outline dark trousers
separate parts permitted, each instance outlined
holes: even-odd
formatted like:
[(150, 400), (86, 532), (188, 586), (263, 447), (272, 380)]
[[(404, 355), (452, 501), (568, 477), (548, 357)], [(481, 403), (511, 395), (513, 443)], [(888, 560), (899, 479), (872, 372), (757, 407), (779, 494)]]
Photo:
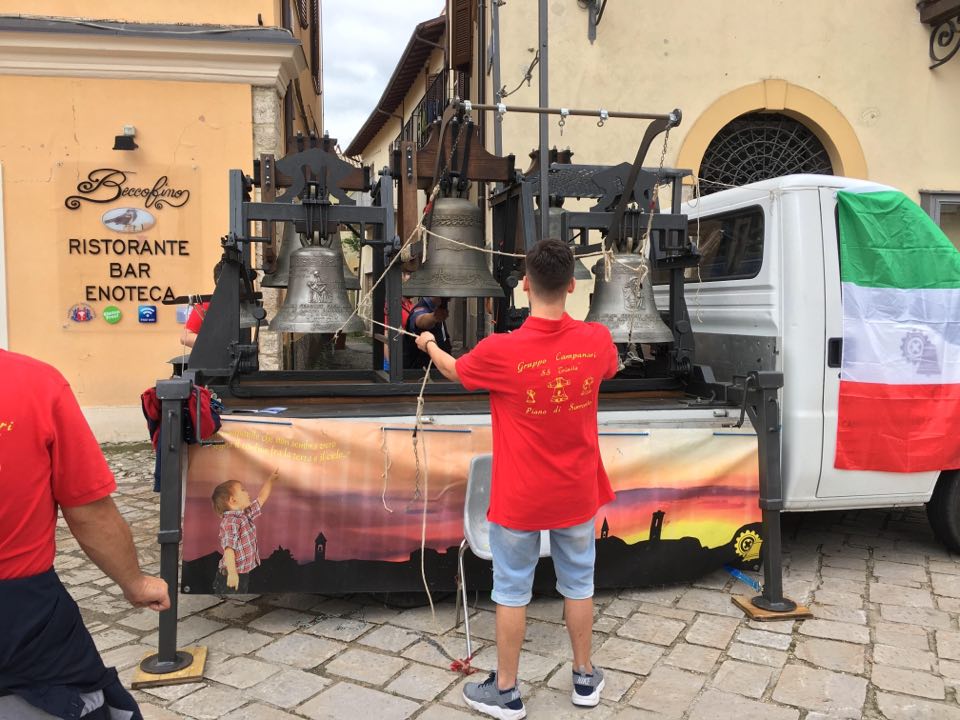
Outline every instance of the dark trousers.
[(37, 576), (0, 581), (0, 694), (16, 694), (34, 706), (58, 718), (73, 720), (79, 717), (84, 705), (80, 695), (102, 690), (105, 697), (104, 708), (88, 717), (109, 717), (109, 707), (131, 712), (134, 720), (142, 720), (142, 716), (132, 696), (121, 686), (115, 669), (105, 667), (90, 635), (83, 623), (79, 609), (52, 569)]
[(213, 594), (219, 595), (238, 594), (248, 594), (249, 582), (249, 573), (238, 573), (239, 582), (236, 590), (228, 587), (226, 573), (222, 571), (218, 571), (213, 582)]

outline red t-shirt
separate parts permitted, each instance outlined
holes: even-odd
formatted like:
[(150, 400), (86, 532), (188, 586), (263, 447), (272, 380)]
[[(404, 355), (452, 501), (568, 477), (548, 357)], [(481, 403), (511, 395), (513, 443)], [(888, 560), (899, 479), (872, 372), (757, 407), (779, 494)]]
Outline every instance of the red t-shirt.
[(599, 507), (615, 498), (600, 457), (597, 416), (599, 382), (615, 375), (619, 367), (618, 354), (608, 329), (601, 324), (576, 321), (565, 314), (558, 320), (529, 317), (516, 332), (489, 336), (455, 364), (462, 385), (468, 390), (485, 389), (490, 391), (493, 440), (493, 472), (488, 520), (509, 528), (523, 530), (557, 529), (580, 524), (594, 517)]
[(194, 305), (185, 323), (185, 328), (194, 334), (198, 334), (204, 320), (206, 314), (209, 308), (209, 302), (206, 302)]
[(0, 579), (27, 577), (47, 571), (52, 567), (55, 553), (55, 532), (58, 506), (71, 507), (87, 504), (108, 496), (117, 488), (113, 476), (67, 382), (56, 369), (32, 358), (0, 350), (0, 488)]

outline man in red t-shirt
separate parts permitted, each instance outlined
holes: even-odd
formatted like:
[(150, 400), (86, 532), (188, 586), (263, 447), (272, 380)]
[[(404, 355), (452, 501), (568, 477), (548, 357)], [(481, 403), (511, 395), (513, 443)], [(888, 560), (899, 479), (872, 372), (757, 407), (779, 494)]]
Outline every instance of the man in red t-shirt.
[(469, 389), (489, 390), (493, 436), (493, 472), (488, 516), (494, 571), (493, 601), (497, 604), (498, 669), (485, 683), (465, 685), (464, 698), (471, 707), (492, 716), (512, 720), (526, 716), (516, 683), (520, 651), (525, 633), (525, 608), (531, 598), (533, 577), (539, 554), (539, 530), (550, 530), (552, 557), (557, 574), (557, 589), (565, 597), (565, 616), (573, 650), (573, 703), (580, 706), (596, 706), (603, 686), (603, 672), (590, 661), (593, 615), (593, 578), (595, 555), (595, 515), (600, 506), (615, 499), (599, 453), (597, 412), (599, 383), (615, 375), (620, 361), (609, 331), (604, 325), (576, 321), (564, 312), (566, 295), (574, 290), (574, 256), (566, 243), (551, 239), (539, 241), (526, 255), (523, 288), (530, 298), (530, 316), (517, 332), (487, 336), (468, 354), (456, 360), (441, 349), (430, 332), (421, 333), (416, 344), (429, 355), (443, 375)]
[[(66, 380), (55, 368), (23, 355), (0, 350), (0, 522), (0, 639), (0, 696), (6, 690), (29, 700), (76, 702), (72, 693), (85, 693), (79, 682), (65, 682), (64, 675), (52, 671), (58, 664), (82, 657), (90, 668), (74, 667), (69, 671), (79, 678), (101, 677), (90, 682), (101, 691), (105, 668), (82, 621), (78, 608), (53, 571), (58, 507), (86, 556), (120, 587), (131, 605), (160, 611), (169, 608), (168, 587), (163, 580), (142, 574), (129, 527), (109, 496), (116, 488), (115, 480)], [(16, 645), (17, 634), (30, 627), (47, 629), (28, 644)]]

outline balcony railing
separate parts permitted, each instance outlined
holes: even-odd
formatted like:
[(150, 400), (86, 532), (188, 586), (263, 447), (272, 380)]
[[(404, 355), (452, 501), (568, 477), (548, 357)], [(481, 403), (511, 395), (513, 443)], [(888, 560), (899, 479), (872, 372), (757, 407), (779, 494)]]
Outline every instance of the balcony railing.
[[(449, 99), (447, 92), (447, 72), (443, 71), (432, 78), (422, 99), (415, 107), (395, 142), (395, 146), (404, 141), (415, 141), (419, 149), (427, 141), (432, 123), (441, 117)], [(465, 73), (457, 72), (454, 77), (453, 96), (462, 98), (467, 97), (467, 87), (468, 77)]]

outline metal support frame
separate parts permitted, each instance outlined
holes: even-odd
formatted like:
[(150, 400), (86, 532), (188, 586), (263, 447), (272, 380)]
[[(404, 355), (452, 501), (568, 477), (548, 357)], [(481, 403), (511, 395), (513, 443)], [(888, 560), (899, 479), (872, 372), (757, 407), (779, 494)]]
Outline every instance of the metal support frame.
[(190, 397), (192, 383), (190, 379), (178, 378), (158, 381), (156, 387), (158, 398), (161, 402), (161, 426), (157, 452), (160, 456), (161, 487), (160, 506), (160, 526), (158, 537), (160, 548), (160, 573), (169, 590), (170, 608), (159, 613), (159, 629), (158, 652), (142, 661), (140, 667), (144, 672), (161, 675), (176, 672), (192, 664), (194, 658), (190, 653), (177, 650), (178, 592), (179, 580), (179, 549), (182, 536), (181, 515), (183, 482), (186, 469), (186, 450), (183, 438), (183, 417), (186, 400)]

